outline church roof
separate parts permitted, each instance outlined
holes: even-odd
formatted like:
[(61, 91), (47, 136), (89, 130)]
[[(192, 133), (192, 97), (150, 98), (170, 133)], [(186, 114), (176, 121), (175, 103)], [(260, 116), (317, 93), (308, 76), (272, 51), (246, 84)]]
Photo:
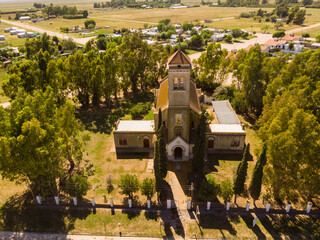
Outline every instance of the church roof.
[(169, 57), (168, 61), (168, 65), (192, 65), (190, 58), (180, 50), (176, 51), (171, 57)]
[(228, 100), (224, 100), (222, 101), (213, 101), (212, 104), (213, 105), (213, 109), (217, 118), (218, 123), (221, 124), (238, 124), (240, 123), (238, 119), (236, 114), (232, 108), (230, 103)]
[(152, 120), (120, 120), (114, 132), (148, 132), (153, 133), (154, 131), (154, 121)]

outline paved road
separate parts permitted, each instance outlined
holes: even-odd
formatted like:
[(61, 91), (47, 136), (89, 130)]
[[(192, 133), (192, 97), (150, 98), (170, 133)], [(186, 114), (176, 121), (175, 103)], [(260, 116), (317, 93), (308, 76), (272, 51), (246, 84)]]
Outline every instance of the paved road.
[(68, 36), (68, 35), (43, 29), (35, 26), (32, 26), (28, 24), (22, 22), (14, 21), (2, 20), (4, 19), (0, 20), (5, 23), (13, 25), (21, 28), (28, 29), (35, 32), (42, 33), (46, 33), (51, 36), (56, 36), (59, 38), (63, 39), (67, 39), (72, 38), (76, 43), (85, 45), (86, 43), (86, 42), (95, 37), (80, 38), (76, 38)]

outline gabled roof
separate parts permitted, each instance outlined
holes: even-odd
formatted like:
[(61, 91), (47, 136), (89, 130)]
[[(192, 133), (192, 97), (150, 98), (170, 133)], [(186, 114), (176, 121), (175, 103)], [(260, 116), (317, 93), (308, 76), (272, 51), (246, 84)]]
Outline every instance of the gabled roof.
[(238, 119), (236, 114), (232, 108), (230, 102), (227, 100), (224, 100), (220, 101), (214, 101), (212, 102), (213, 108), (214, 111), (217, 118), (218, 119), (216, 119), (219, 124), (238, 124), (240, 123)]
[(284, 40), (280, 40), (276, 41), (272, 39), (268, 40), (264, 45), (271, 46), (277, 46), (279, 44), (284, 44), (287, 42)]
[(283, 37), (282, 36), (282, 40), (292, 41), (297, 39), (297, 40), (302, 38), (302, 36), (296, 36), (288, 34), (286, 35)]
[(116, 130), (115, 128), (114, 132), (148, 132), (153, 133), (154, 131), (154, 121), (152, 120), (120, 120), (118, 124)]
[(190, 65), (192, 64), (190, 58), (186, 55), (180, 50), (176, 51), (171, 57), (169, 57), (168, 61), (168, 65), (186, 65), (186, 64)]

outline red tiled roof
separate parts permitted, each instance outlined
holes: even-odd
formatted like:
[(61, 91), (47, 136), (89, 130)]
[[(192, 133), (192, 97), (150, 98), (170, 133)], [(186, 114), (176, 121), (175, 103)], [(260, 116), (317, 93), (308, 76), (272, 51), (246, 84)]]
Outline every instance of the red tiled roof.
[(272, 39), (269, 40), (263, 45), (276, 46), (279, 44), (284, 44), (287, 42), (283, 40), (276, 41)]
[(190, 58), (186, 55), (180, 50), (176, 51), (171, 57), (169, 57), (168, 61), (168, 65), (182, 65), (186, 64), (190, 65), (192, 64)]
[(293, 36), (289, 34), (285, 35), (282, 39), (283, 40), (291, 41), (296, 39), (300, 39), (303, 37), (301, 36)]

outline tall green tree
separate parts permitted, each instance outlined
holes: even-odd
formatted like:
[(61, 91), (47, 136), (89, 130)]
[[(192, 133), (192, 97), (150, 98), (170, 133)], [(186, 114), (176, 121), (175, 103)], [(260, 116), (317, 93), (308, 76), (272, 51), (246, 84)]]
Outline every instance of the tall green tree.
[(251, 154), (250, 153), (250, 146), (249, 142), (246, 146), (243, 156), (242, 160), (238, 166), (234, 182), (234, 184), (233, 188), (235, 196), (234, 199), (234, 203), (236, 203), (236, 201), (237, 195), (242, 194), (244, 190), (246, 178), (247, 176), (248, 160), (249, 162), (252, 158)]
[(120, 177), (120, 183), (119, 187), (121, 188), (121, 194), (127, 195), (131, 200), (133, 198), (133, 194), (137, 192), (139, 189), (140, 184), (138, 179), (136, 175), (127, 174)]
[(155, 193), (155, 183), (154, 179), (149, 178), (145, 178), (147, 179), (144, 179), (142, 183), (140, 189), (141, 187), (141, 194), (147, 197), (147, 199), (151, 199)]
[(195, 144), (193, 149), (192, 170), (194, 174), (196, 174), (202, 181), (202, 179), (204, 175), (205, 155), (205, 133), (207, 129), (207, 121), (206, 112), (207, 111), (203, 110), (200, 116), (200, 119), (199, 124), (197, 127), (195, 140)]
[(102, 69), (101, 65), (98, 64), (95, 70), (95, 72), (91, 79), (91, 83), (92, 101), (93, 105), (98, 106), (100, 103), (101, 98), (103, 94), (103, 89), (100, 87), (103, 85), (104, 73), (102, 70)]
[(78, 173), (82, 175), (86, 174), (85, 164), (83, 161), (83, 145), (87, 139), (86, 135), (80, 136), (79, 133), (83, 129), (83, 125), (75, 118), (74, 111), (74, 106), (69, 102), (59, 107), (55, 104), (55, 98), (52, 89), (48, 88), (44, 93), (40, 90), (34, 92), (32, 96), (20, 91), (10, 107), (1, 111), (0, 124), (4, 128), (0, 135), (0, 172), (3, 177), (12, 181), (27, 183), (32, 194), (40, 194), (44, 197), (59, 194), (60, 188), (67, 179)]
[(222, 49), (220, 43), (212, 43), (207, 46), (207, 51), (201, 54), (201, 56), (197, 59), (194, 70), (197, 76), (197, 85), (203, 89), (209, 91), (213, 91), (214, 83), (221, 83), (225, 79), (226, 75), (225, 67), (224, 69), (223, 67), (225, 60), (226, 55), (227, 57), (227, 51)]
[(254, 168), (251, 181), (249, 187), (249, 191), (250, 195), (253, 199), (253, 203), (255, 207), (255, 201), (259, 199), (261, 191), (262, 180), (263, 176), (263, 169), (265, 165), (267, 160), (266, 157), (266, 150), (267, 148), (265, 144), (264, 144), (258, 160)]
[(165, 127), (161, 126), (158, 132), (157, 138), (159, 150), (159, 164), (160, 174), (162, 178), (165, 178), (167, 174), (167, 161), (168, 161), (167, 157), (166, 144), (164, 138), (164, 128)]
[(158, 140), (156, 140), (154, 146), (154, 166), (155, 182), (155, 186), (157, 193), (160, 193), (162, 185), (162, 179), (160, 170), (160, 166), (159, 149), (159, 145)]
[(161, 129), (163, 123), (162, 122), (162, 113), (161, 108), (159, 108), (158, 113), (158, 130), (160, 130), (160, 127)]

